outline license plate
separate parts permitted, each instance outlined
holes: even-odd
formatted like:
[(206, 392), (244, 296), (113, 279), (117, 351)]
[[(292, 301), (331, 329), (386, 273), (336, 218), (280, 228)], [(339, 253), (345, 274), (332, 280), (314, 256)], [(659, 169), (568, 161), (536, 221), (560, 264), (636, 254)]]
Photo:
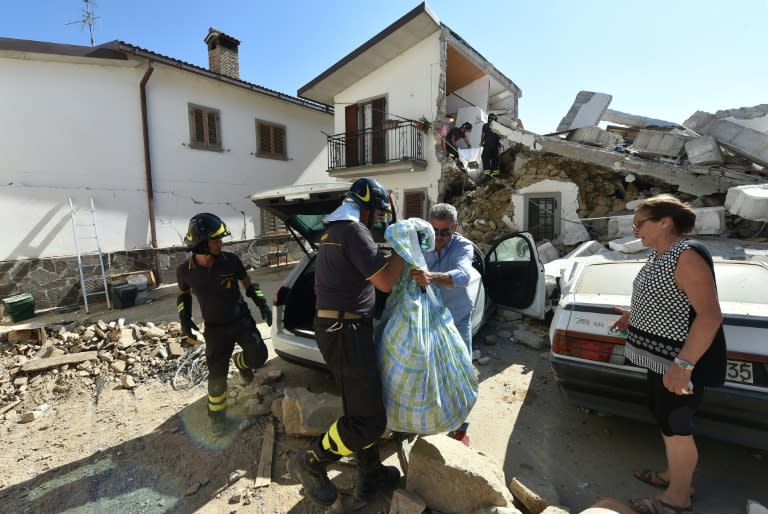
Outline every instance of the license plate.
[(726, 380), (734, 382), (754, 384), (753, 367), (751, 362), (727, 360)]

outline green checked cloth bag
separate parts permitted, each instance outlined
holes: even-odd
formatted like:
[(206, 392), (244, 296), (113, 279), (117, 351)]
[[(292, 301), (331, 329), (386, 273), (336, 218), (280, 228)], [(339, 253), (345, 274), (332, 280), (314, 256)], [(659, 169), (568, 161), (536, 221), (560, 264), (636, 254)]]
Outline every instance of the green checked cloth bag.
[(388, 298), (381, 321), (377, 326), (376, 336), (377, 354), (389, 429), (394, 431), (424, 434), (438, 433), (456, 429), (465, 421), (477, 398), (478, 383), (468, 350), (454, 324), (450, 313), (444, 305), (437, 287), (427, 287), (423, 291), (409, 275), (411, 268), (426, 267), (421, 247), (434, 247), (434, 231), (429, 223), (417, 218), (399, 221), (386, 229), (385, 238), (406, 262), (403, 272)]

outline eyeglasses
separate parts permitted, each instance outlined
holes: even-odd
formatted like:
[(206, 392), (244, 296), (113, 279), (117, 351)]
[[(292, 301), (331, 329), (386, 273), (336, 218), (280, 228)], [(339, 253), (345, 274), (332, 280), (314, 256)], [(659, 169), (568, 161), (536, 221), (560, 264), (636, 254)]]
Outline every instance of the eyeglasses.
[(452, 229), (435, 229), (435, 235), (439, 237), (447, 237), (452, 236), (453, 232)]
[(653, 217), (649, 217), (632, 224), (632, 228), (634, 232), (636, 232), (648, 221), (653, 220), (657, 220), (657, 218)]

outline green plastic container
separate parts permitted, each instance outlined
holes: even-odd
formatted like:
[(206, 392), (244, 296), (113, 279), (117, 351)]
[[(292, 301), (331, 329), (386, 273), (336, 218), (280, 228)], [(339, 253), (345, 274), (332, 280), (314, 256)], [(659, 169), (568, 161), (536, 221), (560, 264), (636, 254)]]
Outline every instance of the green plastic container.
[(30, 293), (22, 293), (3, 299), (3, 304), (5, 311), (11, 318), (12, 322), (19, 322), (31, 318), (35, 316), (35, 308), (34, 299)]

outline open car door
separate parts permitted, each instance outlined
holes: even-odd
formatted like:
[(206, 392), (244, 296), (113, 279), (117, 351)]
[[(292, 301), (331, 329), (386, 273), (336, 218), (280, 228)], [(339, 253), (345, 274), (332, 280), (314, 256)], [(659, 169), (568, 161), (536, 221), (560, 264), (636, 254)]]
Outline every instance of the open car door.
[(543, 320), (546, 312), (546, 288), (544, 266), (540, 260), (532, 236), (527, 233), (515, 233), (503, 237), (494, 242), (485, 257), (485, 271), (483, 280), (487, 294), (494, 303), (514, 310), (526, 315)]

